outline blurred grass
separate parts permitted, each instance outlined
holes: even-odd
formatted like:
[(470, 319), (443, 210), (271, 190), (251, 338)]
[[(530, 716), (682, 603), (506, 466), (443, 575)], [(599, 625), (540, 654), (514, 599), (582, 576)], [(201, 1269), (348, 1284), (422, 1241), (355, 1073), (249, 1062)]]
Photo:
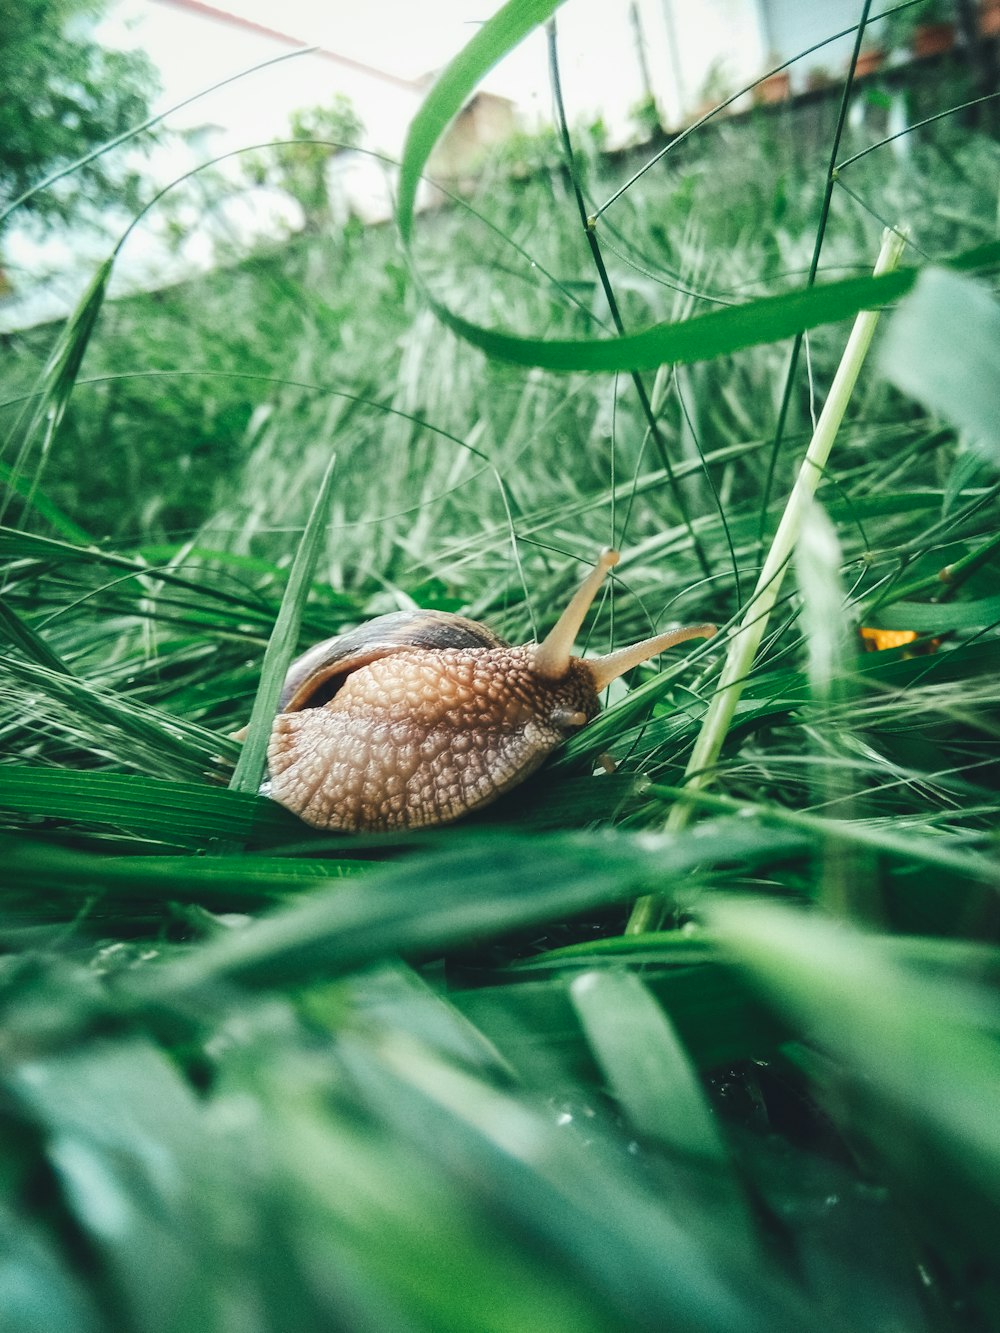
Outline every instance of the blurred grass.
[[(817, 491), (830, 526), (802, 545), (742, 694), (701, 815), (683, 832), (662, 833), (720, 669), (718, 641), (644, 670), (537, 778), (463, 826), (390, 839), (325, 837), (255, 793), (227, 789), (279, 607), (301, 614), (301, 647), (378, 612), (415, 605), (465, 611), (522, 640), (552, 624), (584, 560), (609, 541), (625, 554), (588, 634), (594, 650), (682, 619), (737, 624), (761, 566), (760, 517), (788, 361), (787, 344), (755, 345), (645, 377), (672, 481), (628, 377), (543, 371), (492, 360), (439, 322), (422, 290), (461, 320), (533, 342), (607, 340), (611, 325), (563, 160), (547, 137), (487, 162), (472, 194), (415, 218), (405, 255), (393, 229), (356, 225), (237, 261), (196, 284), (102, 305), (100, 289), (71, 322), (7, 337), (0, 426), (7, 437), (0, 674), (0, 1330), (42, 1330), (785, 1329), (988, 1330), (1000, 1321), (992, 1238), (1000, 1223), (995, 1107), (999, 1090), (997, 478), (991, 440), (959, 428), (983, 423), (982, 365), (994, 364), (997, 143), (946, 118), (844, 167), (821, 253), (820, 284), (870, 272), (884, 219), (908, 224), (915, 268), (979, 248), (974, 286), (920, 283), (886, 340), (929, 387), (924, 407), (867, 366)], [(628, 332), (732, 307), (752, 325), (755, 297), (798, 299), (812, 255), (833, 126), (832, 102), (706, 124), (604, 211), (598, 227), (609, 280)], [(765, 515), (772, 532), (844, 345), (844, 323), (808, 333)], [(578, 136), (574, 182), (595, 212), (644, 160), (604, 155)], [(330, 520), (310, 584), (292, 563), (334, 451)], [(941, 65), (910, 91), (911, 120), (964, 100), (960, 67)], [(858, 88), (841, 160), (883, 137), (886, 98)], [(543, 5), (516, 5), (465, 59), (468, 77)], [(630, 902), (648, 893), (670, 905), (663, 930), (624, 937)], [(915, 645), (863, 654), (859, 624), (918, 630)], [(416, 127), (429, 152), (447, 98)]]

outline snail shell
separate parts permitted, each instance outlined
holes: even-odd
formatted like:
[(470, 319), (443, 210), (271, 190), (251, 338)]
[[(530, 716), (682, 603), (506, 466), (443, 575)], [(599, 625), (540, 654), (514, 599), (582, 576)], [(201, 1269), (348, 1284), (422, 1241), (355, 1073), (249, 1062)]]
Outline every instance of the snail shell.
[(570, 655), (570, 648), (607, 569), (617, 562), (617, 553), (607, 551), (542, 644), (511, 646), (483, 625), (450, 613), (426, 611), (391, 613), (315, 646), (293, 664), (286, 678), (269, 745), (270, 795), (313, 826), (347, 831), (407, 829), (449, 822), (489, 803), (534, 772), (557, 745), (599, 711), (599, 690), (631, 667), (682, 640), (715, 632), (710, 625), (672, 631), (602, 658), (585, 660)]

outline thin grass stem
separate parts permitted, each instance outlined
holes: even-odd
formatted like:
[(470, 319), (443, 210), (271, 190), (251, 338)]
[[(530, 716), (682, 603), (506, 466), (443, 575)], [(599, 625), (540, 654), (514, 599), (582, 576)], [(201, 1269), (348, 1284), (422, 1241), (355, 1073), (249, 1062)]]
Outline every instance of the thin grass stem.
[[(605, 264), (596, 232), (585, 203), (576, 168), (561, 89), (556, 26), (553, 18), (547, 25), (547, 33), (550, 74), (557, 111), (561, 141), (583, 228), (617, 333), (624, 337), (625, 328)], [(691, 539), (693, 549), (705, 576), (709, 577), (712, 572), (705, 550), (694, 529), (683, 490), (676, 484), (671, 461), (643, 379), (638, 371), (631, 370), (630, 375), (652, 438), (663, 466), (668, 476), (678, 511)]]
[[(837, 175), (837, 158), (849, 108), (856, 67), (868, 21), (872, 0), (865, 0), (857, 30), (850, 63), (842, 94), (838, 117), (830, 152), (823, 197), (806, 285), (811, 288), (815, 283), (829, 219), (833, 193)], [(791, 350), (760, 504), (758, 541), (762, 546), (776, 468), (791, 402), (804, 333), (800, 332), (794, 338)]]
[[(686, 769), (687, 786), (696, 791), (707, 785), (781, 589), (784, 575), (799, 535), (805, 513), (826, 468), (830, 453), (873, 337), (880, 311), (862, 311), (856, 318), (833, 383), (744, 617), (731, 640), (721, 676)], [(663, 910), (663, 900), (655, 894), (639, 899), (627, 926), (627, 934), (643, 933), (659, 927)], [(874, 271), (876, 276), (893, 271), (898, 266), (905, 240), (898, 232), (886, 232)], [(667, 823), (668, 830), (677, 832), (688, 824), (694, 808), (685, 800), (673, 805)]]

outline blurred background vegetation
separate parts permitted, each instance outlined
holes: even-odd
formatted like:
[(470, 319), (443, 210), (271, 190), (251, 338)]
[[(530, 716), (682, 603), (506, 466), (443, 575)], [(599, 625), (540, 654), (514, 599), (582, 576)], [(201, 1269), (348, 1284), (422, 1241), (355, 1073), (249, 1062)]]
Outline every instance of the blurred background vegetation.
[[(248, 154), (237, 179), (208, 171), (192, 187), (208, 209), (267, 180), (300, 199), (301, 232), (221, 262), (197, 280), (106, 302), (102, 272), (69, 320), (4, 333), (0, 750), (0, 1330), (444, 1330), (984, 1330), (1000, 1323), (994, 1237), (1000, 1224), (997, 790), (1000, 447), (988, 388), (1000, 349), (996, 301), (998, 145), (983, 88), (995, 43), (965, 47), (715, 118), (675, 141), (636, 111), (648, 140), (608, 153), (599, 124), (507, 139), (419, 215), (410, 248), (392, 223), (364, 224), (330, 185), (331, 144), (357, 145), (360, 120), (343, 101), (302, 114), (284, 143)], [(746, 604), (843, 350), (850, 323), (824, 322), (801, 341), (742, 346), (643, 374), (631, 376), (522, 367), (487, 355), (443, 323), (428, 297), (467, 320), (544, 343), (612, 337), (608, 290), (627, 332), (802, 293), (817, 257), (819, 285), (869, 274), (886, 222), (908, 229), (907, 265), (930, 270), (960, 255), (967, 274), (904, 300), (861, 378), (818, 490), (819, 505), (748, 680), (714, 777), (687, 825), (665, 831), (723, 659), (725, 637), (646, 669), (532, 782), (463, 825), (393, 840), (329, 838), (229, 779), (293, 558), (332, 454), (334, 489), (299, 646), (387, 610), (429, 605), (476, 615), (519, 643), (549, 628), (596, 548), (620, 545), (625, 559), (587, 634), (595, 651), (682, 619), (732, 625)], [(50, 90), (70, 74), (80, 123), (3, 161), (3, 202), (146, 115), (149, 71), (91, 46), (69, 5), (7, 12), (0, 68)], [(24, 204), (73, 220), (103, 200), (138, 213), (134, 179), (99, 158)], [(631, 903), (651, 893), (664, 902), (662, 928), (627, 934)], [(860, 630), (901, 631), (903, 642), (868, 652)], [(596, 214), (603, 279), (578, 213)]]
[(39, 181), (105, 144), (144, 119), (155, 82), (154, 66), (142, 53), (104, 49), (92, 35), (92, 21), (102, 8), (88, 0), (29, 0), (25, 4), (5, 5), (0, 16), (0, 77), (5, 91), (0, 116), (0, 211), (6, 213), (14, 201), (26, 196), (20, 206), (48, 221), (79, 222), (114, 200), (138, 208), (141, 179), (135, 171), (119, 171), (101, 155), (51, 188), (32, 193)]

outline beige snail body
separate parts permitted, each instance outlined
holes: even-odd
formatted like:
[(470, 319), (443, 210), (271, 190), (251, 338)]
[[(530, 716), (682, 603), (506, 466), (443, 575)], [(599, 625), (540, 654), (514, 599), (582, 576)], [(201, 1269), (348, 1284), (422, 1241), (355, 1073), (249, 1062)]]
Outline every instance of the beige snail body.
[(489, 803), (533, 773), (558, 744), (599, 712), (598, 692), (624, 672), (675, 643), (712, 634), (715, 627), (705, 625), (674, 630), (597, 659), (572, 657), (571, 646), (606, 572), (619, 557), (606, 550), (543, 643), (511, 647), (483, 625), (443, 612), (392, 613), (314, 647), (290, 667), (268, 748), (269, 795), (315, 827), (349, 831), (387, 831), (447, 823)]

